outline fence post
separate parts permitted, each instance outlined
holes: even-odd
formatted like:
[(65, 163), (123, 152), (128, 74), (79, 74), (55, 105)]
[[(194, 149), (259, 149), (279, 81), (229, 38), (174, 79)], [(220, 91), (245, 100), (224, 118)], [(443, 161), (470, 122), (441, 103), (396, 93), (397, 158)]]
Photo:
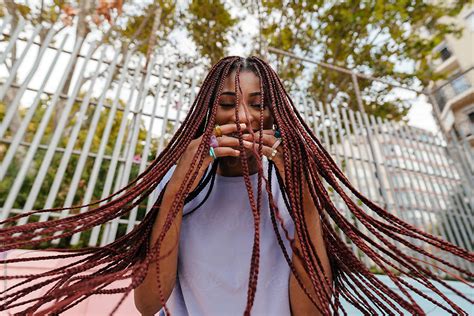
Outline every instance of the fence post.
[(373, 140), (373, 136), (367, 116), (364, 109), (357, 77), (356, 73), (351, 73), (351, 76), (355, 92), (357, 102), (359, 110), (362, 115), (366, 128), (367, 134), (367, 138), (370, 150), (374, 160), (375, 170), (375, 177), (379, 183), (379, 192), (383, 199), (385, 204), (383, 208), (387, 208), (388, 204), (388, 197), (384, 187), (384, 184), (380, 176), (382, 173), (380, 169), (380, 163), (374, 147)]
[[(468, 165), (471, 157), (465, 157), (468, 161), (466, 161), (463, 156), (462, 152), (460, 151), (458, 142), (455, 135), (450, 136), (442, 123), (441, 116), (438, 103), (432, 92), (426, 93), (432, 106), (435, 115), (434, 115), (444, 139), (446, 143), (447, 154), (455, 161), (458, 161), (461, 167), (463, 175), (465, 176), (464, 180), (467, 180), (467, 188), (473, 188), (474, 184), (474, 174), (471, 170), (472, 166)], [(466, 152), (466, 155), (470, 155), (470, 152)]]

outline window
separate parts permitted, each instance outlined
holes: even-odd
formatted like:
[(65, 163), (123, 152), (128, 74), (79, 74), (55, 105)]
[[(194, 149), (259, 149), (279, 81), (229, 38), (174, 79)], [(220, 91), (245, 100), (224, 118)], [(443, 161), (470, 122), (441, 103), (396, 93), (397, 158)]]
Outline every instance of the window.
[(447, 99), (444, 93), (443, 89), (438, 89), (435, 94), (435, 98), (439, 108), (440, 112), (442, 112), (446, 104), (447, 100)]
[(456, 94), (459, 94), (465, 91), (471, 87), (470, 83), (469, 83), (464, 75), (461, 75), (459, 76), (453, 80), (452, 80), (451, 84), (453, 89)]
[(440, 57), (442, 61), (445, 61), (451, 57), (452, 55), (451, 51), (449, 50), (447, 46), (444, 46), (440, 51)]
[(471, 112), (467, 114), (467, 118), (465, 122), (463, 127), (466, 138), (467, 137), (474, 135), (474, 111), (471, 110)]
[(474, 124), (474, 110), (472, 113), (471, 111), (468, 115), (468, 117), (471, 123)]
[(472, 11), (464, 18), (466, 19), (466, 23), (467, 29), (469, 29), (472, 33), (474, 30), (474, 11)]

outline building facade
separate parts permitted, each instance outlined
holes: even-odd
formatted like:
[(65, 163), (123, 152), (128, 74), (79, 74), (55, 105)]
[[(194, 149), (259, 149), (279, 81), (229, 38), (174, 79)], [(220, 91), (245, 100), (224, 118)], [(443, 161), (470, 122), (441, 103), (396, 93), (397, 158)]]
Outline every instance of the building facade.
[(441, 123), (447, 132), (453, 131), (461, 138), (466, 138), (474, 147), (474, 5), (472, 4), (466, 6), (458, 16), (452, 20), (456, 25), (464, 29), (461, 37), (456, 37), (452, 35), (446, 37), (444, 41), (434, 49), (436, 58), (432, 62), (432, 66), (435, 73), (444, 75), (446, 79), (434, 82), (431, 87), (435, 92), (434, 96), (438, 107)]
[[(441, 236), (445, 239), (462, 247), (469, 248), (470, 241), (468, 224), (471, 220), (469, 213), (473, 202), (463, 194), (466, 186), (453, 161), (448, 154), (440, 137), (426, 130), (411, 126), (390, 122), (385, 122), (373, 126), (373, 132), (370, 138), (371, 148), (367, 145), (368, 136), (355, 133), (351, 135), (346, 135), (340, 143), (334, 146), (334, 150), (338, 152), (335, 156), (343, 157), (343, 162), (344, 170), (352, 184), (365, 195), (401, 219), (422, 230)], [(425, 250), (430, 251), (428, 245), (420, 243), (420, 247), (428, 246)], [(342, 202), (339, 206), (343, 208)]]

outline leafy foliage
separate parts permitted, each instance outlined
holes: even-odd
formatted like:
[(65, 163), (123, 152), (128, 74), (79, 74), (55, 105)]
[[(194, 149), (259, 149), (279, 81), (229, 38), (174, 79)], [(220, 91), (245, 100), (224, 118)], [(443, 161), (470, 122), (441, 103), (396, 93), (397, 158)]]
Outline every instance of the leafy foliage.
[[(87, 132), (91, 126), (95, 106), (90, 106), (87, 110), (81, 126), (81, 132), (75, 142), (74, 148), (61, 183), (60, 188), (55, 198), (53, 207), (62, 207), (66, 200), (82, 149), (86, 140)], [(88, 182), (92, 176), (93, 164), (103, 136), (110, 110), (109, 108), (104, 107), (101, 112), (100, 118), (89, 150), (89, 154), (74, 196), (73, 205), (85, 204), (83, 199), (86, 193)], [(44, 146), (38, 148), (22, 186), (12, 208), (22, 208), (26, 202), (46, 152)], [(44, 208), (49, 192), (56, 175), (63, 153), (62, 151), (57, 151), (53, 158), (34, 204), (34, 209), (40, 209)], [(6, 176), (0, 183), (0, 192), (9, 192), (22, 165), (24, 156), (29, 147), (20, 147), (15, 158), (9, 166)], [(131, 170), (130, 180), (138, 176), (140, 163), (148, 130), (142, 120), (140, 125), (134, 159)], [(43, 99), (40, 104), (27, 128), (23, 141), (27, 143), (32, 142), (50, 99)], [(132, 121), (128, 118), (123, 118), (123, 111), (117, 111), (107, 143), (104, 154), (108, 156), (112, 155), (118, 135), (120, 126), (123, 119), (127, 120), (128, 127)], [(111, 160), (106, 158), (102, 161), (92, 196), (92, 201), (99, 200), (102, 194)], [(68, 121), (58, 146), (60, 148), (65, 148), (70, 141), (70, 132), (77, 121), (78, 116), (72, 115)], [(48, 123), (40, 144), (47, 146), (56, 131), (56, 127), (53, 118)], [(147, 161), (152, 161), (157, 155), (159, 137), (152, 137)], [(2, 161), (9, 147), (8, 143), (0, 143), (0, 161)], [(0, 122), (5, 117), (5, 105), (0, 102)], [(127, 128), (123, 140), (122, 148), (127, 147), (126, 143), (131, 129)], [(123, 167), (123, 162), (119, 161), (113, 185), (118, 181), (119, 169)], [(71, 113), (77, 113), (82, 102), (76, 102), (73, 106)], [(88, 234), (82, 234), (80, 246), (88, 243)], [(139, 207), (139, 220), (143, 216), (146, 204), (145, 203)], [(0, 204), (4, 205), (8, 194), (0, 194)], [(24, 118), (27, 108), (20, 108), (20, 116)], [(165, 137), (171, 133), (173, 126), (168, 125)], [(5, 137), (10, 140), (13, 136), (11, 131), (7, 131)], [(112, 100), (106, 99), (105, 104), (112, 105)], [(66, 241), (61, 241), (61, 246), (68, 246)], [(120, 100), (120, 107), (124, 108), (124, 102)], [(29, 221), (35, 221), (33, 216)], [(46, 247), (50, 244), (42, 246)]]
[(226, 48), (229, 43), (228, 37), (231, 30), (237, 23), (237, 19), (232, 18), (222, 1), (198, 0), (192, 0), (187, 10), (189, 15), (186, 26), (192, 38), (196, 44), (201, 56), (209, 58), (210, 64), (214, 64), (220, 59), (227, 55)]
[[(361, 72), (376, 77), (410, 86), (418, 84), (424, 85), (436, 78), (429, 65), (429, 60), (434, 47), (440, 43), (447, 34), (460, 34), (460, 30), (450, 23), (445, 21), (445, 16), (456, 16), (467, 2), (463, 0), (447, 2), (362, 0), (346, 1), (322, 1), (318, 0), (297, 2), (293, 1), (274, 0), (262, 2), (260, 22), (263, 36), (267, 45), (310, 58)], [(357, 105), (352, 85), (351, 77), (323, 67), (318, 67), (307, 74), (310, 79), (308, 90), (313, 97), (323, 103), (343, 105), (357, 110)], [(363, 96), (365, 109), (368, 113), (390, 119), (401, 120), (407, 113), (410, 105), (394, 95), (390, 88), (367, 80), (358, 80)], [(277, 55), (270, 58), (277, 64), (279, 72), (291, 90), (297, 90), (305, 71), (305, 65), (282, 55)], [(242, 1), (243, 7), (252, 8), (246, 1)]]

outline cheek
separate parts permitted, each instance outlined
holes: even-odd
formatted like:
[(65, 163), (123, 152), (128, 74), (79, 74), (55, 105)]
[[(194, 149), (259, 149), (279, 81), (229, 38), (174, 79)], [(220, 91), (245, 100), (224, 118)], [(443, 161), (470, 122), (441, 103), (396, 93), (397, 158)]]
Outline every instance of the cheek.
[(264, 112), (264, 129), (271, 129), (273, 125), (273, 118), (269, 110), (268, 110)]
[(218, 107), (217, 110), (215, 119), (216, 123), (217, 124), (222, 125), (226, 123), (229, 119), (229, 115), (227, 112), (229, 111), (225, 111)]

